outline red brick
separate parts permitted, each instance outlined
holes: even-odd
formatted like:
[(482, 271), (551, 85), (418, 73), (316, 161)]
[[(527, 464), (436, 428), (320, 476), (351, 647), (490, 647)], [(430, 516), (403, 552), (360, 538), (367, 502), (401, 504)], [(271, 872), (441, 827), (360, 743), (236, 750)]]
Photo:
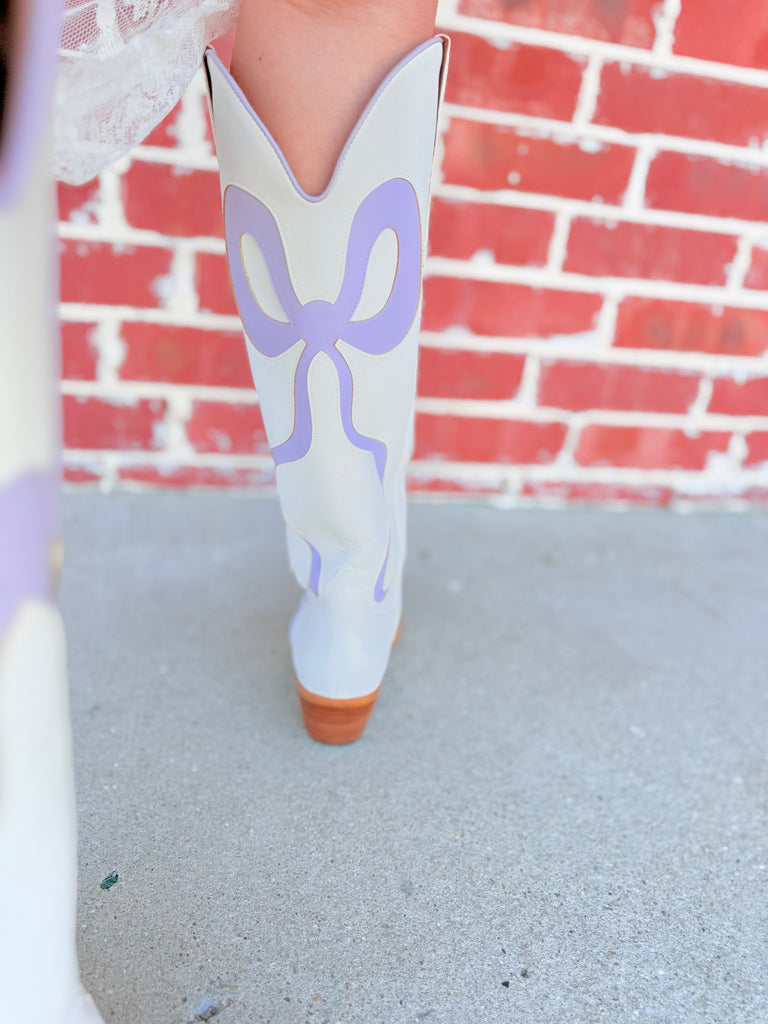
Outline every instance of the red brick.
[(64, 322), (60, 324), (61, 336), (62, 361), (61, 366), (63, 378), (71, 380), (92, 380), (96, 378), (98, 354), (92, 340), (93, 333), (95, 329), (93, 324), (73, 322)]
[(162, 428), (166, 412), (166, 402), (155, 399), (137, 399), (125, 402), (98, 398), (65, 395), (63, 399), (64, 417), (63, 437), (65, 447), (80, 449), (154, 450), (162, 447)]
[(474, 122), (454, 117), (445, 136), (445, 153), (443, 161), (443, 177), (446, 182), (487, 190), (514, 190), (586, 200), (598, 199), (618, 205), (627, 187), (636, 151), (626, 146), (594, 142), (582, 142), (526, 135), (512, 127)]
[(463, 14), (574, 35), (610, 41), (648, 49), (653, 45), (655, 34), (652, 13), (657, 5), (655, 0), (559, 0), (551, 3), (539, 0), (460, 0), (459, 11)]
[(710, 140), (736, 145), (762, 144), (768, 134), (768, 107), (765, 88), (692, 75), (663, 72), (658, 69), (620, 63), (609, 63), (603, 69), (600, 92), (594, 121), (638, 133), (656, 133)]
[(544, 499), (556, 499), (566, 502), (596, 505), (611, 503), (648, 506), (668, 506), (673, 498), (672, 488), (652, 485), (637, 485), (617, 484), (583, 481), (541, 481), (533, 480), (524, 482), (522, 493), (524, 497)]
[(103, 242), (63, 240), (59, 242), (61, 258), (60, 271), (61, 300), (65, 302), (112, 304), (156, 308), (161, 305), (157, 279), (170, 274), (172, 253), (166, 248), (143, 246), (116, 246)]
[(423, 326), (425, 330), (440, 331), (458, 327), (482, 335), (525, 337), (548, 337), (586, 332), (593, 328), (602, 304), (601, 296), (584, 293), (531, 288), (522, 285), (441, 277), (427, 277), (424, 282), (424, 307)]
[(119, 480), (126, 482), (140, 483), (161, 488), (233, 487), (261, 488), (274, 486), (275, 478), (273, 468), (262, 469), (220, 466), (182, 466), (168, 467), (152, 465), (121, 467), (118, 472)]
[(724, 452), (729, 444), (730, 434), (723, 432), (708, 432), (689, 437), (682, 430), (647, 427), (634, 427), (593, 424), (585, 427), (581, 433), (576, 454), (576, 461), (581, 465), (649, 469), (675, 469), (700, 470), (705, 469), (709, 453)]
[(93, 470), (74, 464), (65, 464), (63, 468), (62, 478), (64, 483), (73, 484), (81, 484), (96, 483), (101, 480), (100, 474)]
[(765, 463), (768, 464), (768, 431), (749, 433), (746, 438), (748, 452), (743, 462), (746, 467)]
[(153, 146), (166, 147), (176, 147), (178, 144), (178, 121), (181, 110), (181, 103), (179, 102), (151, 131), (144, 140), (144, 144)]
[(768, 290), (768, 249), (753, 247), (752, 251), (751, 264), (744, 281), (745, 287), (763, 290)]
[(124, 210), (128, 223), (133, 227), (150, 230), (173, 236), (223, 236), (223, 226), (219, 177), (216, 171), (190, 170), (169, 165), (134, 161), (121, 180)]
[(717, 285), (726, 284), (728, 264), (735, 258), (737, 241), (734, 237), (721, 234), (626, 222), (609, 222), (577, 217), (572, 223), (564, 269), (576, 273), (604, 276), (623, 276)]
[(97, 178), (79, 187), (60, 182), (57, 183), (58, 216), (60, 221), (82, 224), (90, 224), (97, 223), (99, 219), (99, 182)]
[(646, 185), (646, 206), (749, 220), (768, 220), (768, 169), (756, 166), (748, 167), (725, 163), (710, 158), (663, 151), (651, 162)]
[(267, 440), (260, 409), (257, 405), (238, 403), (195, 401), (187, 426), (187, 438), (198, 452), (250, 454), (270, 454), (270, 449)]
[(678, 413), (685, 413), (695, 399), (699, 385), (699, 375), (625, 365), (559, 361), (542, 363), (540, 374), (538, 404), (544, 407), (554, 407), (576, 411), (600, 409)]
[(470, 259), (480, 252), (489, 252), (497, 263), (543, 266), (546, 262), (549, 244), (554, 225), (554, 214), (544, 211), (479, 203), (434, 199), (432, 205), (429, 234), (431, 255), (458, 259)]
[(675, 26), (674, 51), (680, 54), (726, 63), (764, 68), (768, 67), (768, 8), (763, 0), (739, 0), (737, 8), (724, 0), (683, 0), (682, 9)]
[(196, 272), (196, 285), (201, 310), (225, 314), (237, 314), (237, 310), (228, 269), (226, 257), (222, 254), (199, 253), (197, 257)]
[(714, 381), (713, 389), (708, 412), (739, 416), (763, 416), (768, 417), (768, 377), (750, 379), (742, 383), (732, 379), (721, 378)]
[(645, 348), (678, 351), (696, 351), (726, 355), (757, 356), (768, 350), (768, 311), (725, 307), (717, 316), (709, 305), (666, 300), (629, 297), (620, 304), (614, 345), (618, 347)]
[(569, 56), (561, 51), (511, 42), (495, 44), (479, 37), (461, 33), (451, 33), (451, 72), (447, 77), (446, 98), (449, 102), (473, 107), (519, 112), (529, 115), (570, 121), (575, 109), (585, 62), (583, 58)]
[(520, 464), (549, 463), (553, 461), (562, 447), (567, 431), (566, 424), (551, 422), (537, 422), (419, 414), (417, 418), (416, 427), (415, 459)]
[(126, 346), (126, 355), (118, 373), (122, 379), (231, 387), (248, 387), (253, 384), (242, 331), (213, 331), (136, 322), (127, 322), (122, 325), (121, 336)]
[(419, 374), (418, 393), (426, 397), (449, 397), (466, 399), (505, 400), (513, 398), (519, 388), (525, 363), (525, 355), (496, 352), (479, 352), (454, 349), (438, 349), (430, 347), (422, 347), (419, 358)]

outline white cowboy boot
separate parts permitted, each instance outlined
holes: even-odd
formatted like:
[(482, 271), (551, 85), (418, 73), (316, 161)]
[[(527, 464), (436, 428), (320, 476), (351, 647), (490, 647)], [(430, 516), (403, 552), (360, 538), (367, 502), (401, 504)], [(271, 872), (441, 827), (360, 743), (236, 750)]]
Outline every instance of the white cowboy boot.
[(290, 638), (305, 724), (312, 738), (331, 743), (351, 742), (362, 733), (374, 703), (400, 623), (405, 542), (405, 474), (412, 446), (423, 259), (426, 253), (429, 189), (438, 110), (447, 55), (447, 39), (437, 36), (410, 52), (382, 82), (347, 141), (326, 191), (314, 198), (302, 191), (279, 148), (213, 51), (206, 54), (214, 133), (220, 166), (229, 267), (268, 437), (276, 465), (277, 487), (287, 528), (290, 562), (305, 594), (291, 624)]
[[(53, 598), (57, 553), (59, 474), (53, 233), (54, 207), (44, 126), (51, 82), (45, 82), (45, 68), (55, 69), (59, 6), (38, 0), (25, 8), (27, 20), (23, 46), (14, 35), (10, 81), (3, 100), (0, 158), (0, 534), (0, 990), (1, 1020), (32, 1024), (98, 1024), (102, 1020), (80, 985), (75, 946), (76, 851), (74, 803), (63, 628)], [(16, 17), (22, 5), (13, 4)]]

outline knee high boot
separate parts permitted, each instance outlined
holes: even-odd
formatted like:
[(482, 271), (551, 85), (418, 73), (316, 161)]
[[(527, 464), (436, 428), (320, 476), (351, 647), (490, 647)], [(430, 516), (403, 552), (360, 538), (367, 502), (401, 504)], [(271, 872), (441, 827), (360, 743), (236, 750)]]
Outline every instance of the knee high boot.
[(59, 473), (53, 229), (54, 206), (45, 128), (50, 83), (43, 82), (46, 68), (55, 69), (59, 6), (38, 0), (27, 5), (20, 22), (21, 4), (13, 4), (14, 28), (23, 25), (24, 41), (14, 48), (3, 98), (0, 144), (0, 531), (0, 986), (3, 1020), (37, 1024), (100, 1024), (101, 1018), (80, 984), (75, 945), (76, 856), (75, 817), (63, 627), (53, 599), (57, 559)]
[(254, 379), (275, 464), (277, 488), (286, 525), (290, 564), (305, 593), (290, 626), (291, 648), (305, 724), (313, 739), (342, 744), (360, 737), (376, 698), (401, 621), (403, 564), (405, 556), (405, 474), (412, 447), (422, 269), (426, 248), (430, 180), (438, 110), (447, 55), (447, 39), (436, 36), (407, 55), (381, 83), (344, 147), (327, 190), (314, 198), (302, 191), (278, 146), (212, 50), (205, 54), (213, 125), (220, 168), (228, 261)]

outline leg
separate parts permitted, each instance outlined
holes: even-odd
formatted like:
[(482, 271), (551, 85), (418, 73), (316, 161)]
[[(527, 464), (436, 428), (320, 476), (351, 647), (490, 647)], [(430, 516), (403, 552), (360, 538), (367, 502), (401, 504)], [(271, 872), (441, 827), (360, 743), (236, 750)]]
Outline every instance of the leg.
[(80, 987), (75, 947), (76, 860), (74, 807), (63, 628), (53, 597), (57, 545), (59, 472), (55, 312), (55, 266), (52, 252), (53, 196), (48, 165), (44, 109), (47, 89), (27, 102), (26, 86), (30, 80), (40, 90), (41, 67), (29, 54), (40, 53), (41, 39), (35, 32), (45, 18), (55, 34), (42, 48), (49, 67), (53, 68), (57, 7), (29, 5), (24, 59), (15, 47), (3, 112), (2, 150), (0, 154), (0, 338), (0, 989), (3, 993), (3, 1017), (35, 1024), (98, 1024), (100, 1018)]
[(413, 48), (433, 36), (437, 0), (242, 0), (232, 60), (232, 75), (281, 148), (302, 187), (311, 195), (318, 195), (328, 183), (337, 158), (360, 114), (384, 76)]
[[(291, 624), (290, 639), (304, 720), (310, 735), (327, 743), (350, 742), (361, 734), (376, 697), (400, 623), (405, 542), (405, 475), (412, 442), (423, 257), (426, 249), (429, 185), (446, 41), (429, 37), (434, 17), (434, 0), (409, 3), (252, 0), (238, 30), (232, 76), (210, 52), (206, 61), (222, 182), (227, 254), (253, 372), (276, 468), (277, 486), (286, 523), (291, 566), (306, 593)], [(253, 55), (244, 42), (258, 31), (265, 42)], [(259, 23), (249, 20), (248, 11), (264, 13)]]

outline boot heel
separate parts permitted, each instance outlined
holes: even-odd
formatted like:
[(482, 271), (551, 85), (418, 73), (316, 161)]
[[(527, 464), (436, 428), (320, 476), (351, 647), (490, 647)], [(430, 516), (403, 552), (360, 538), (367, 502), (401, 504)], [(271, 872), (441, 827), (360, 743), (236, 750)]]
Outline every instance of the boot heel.
[(367, 696), (347, 699), (338, 699), (328, 698), (309, 692), (297, 681), (300, 704), (305, 727), (309, 736), (318, 742), (335, 745), (339, 745), (351, 743), (359, 739), (365, 729), (371, 712), (378, 696), (380, 688)]
[[(337, 745), (354, 742), (362, 735), (380, 691), (380, 687), (370, 694), (362, 697), (346, 699), (336, 699), (323, 697), (306, 690), (297, 679), (297, 685), (302, 714), (306, 730), (310, 737), (318, 742)], [(399, 643), (402, 631), (402, 620), (398, 625), (392, 644), (392, 649)]]

